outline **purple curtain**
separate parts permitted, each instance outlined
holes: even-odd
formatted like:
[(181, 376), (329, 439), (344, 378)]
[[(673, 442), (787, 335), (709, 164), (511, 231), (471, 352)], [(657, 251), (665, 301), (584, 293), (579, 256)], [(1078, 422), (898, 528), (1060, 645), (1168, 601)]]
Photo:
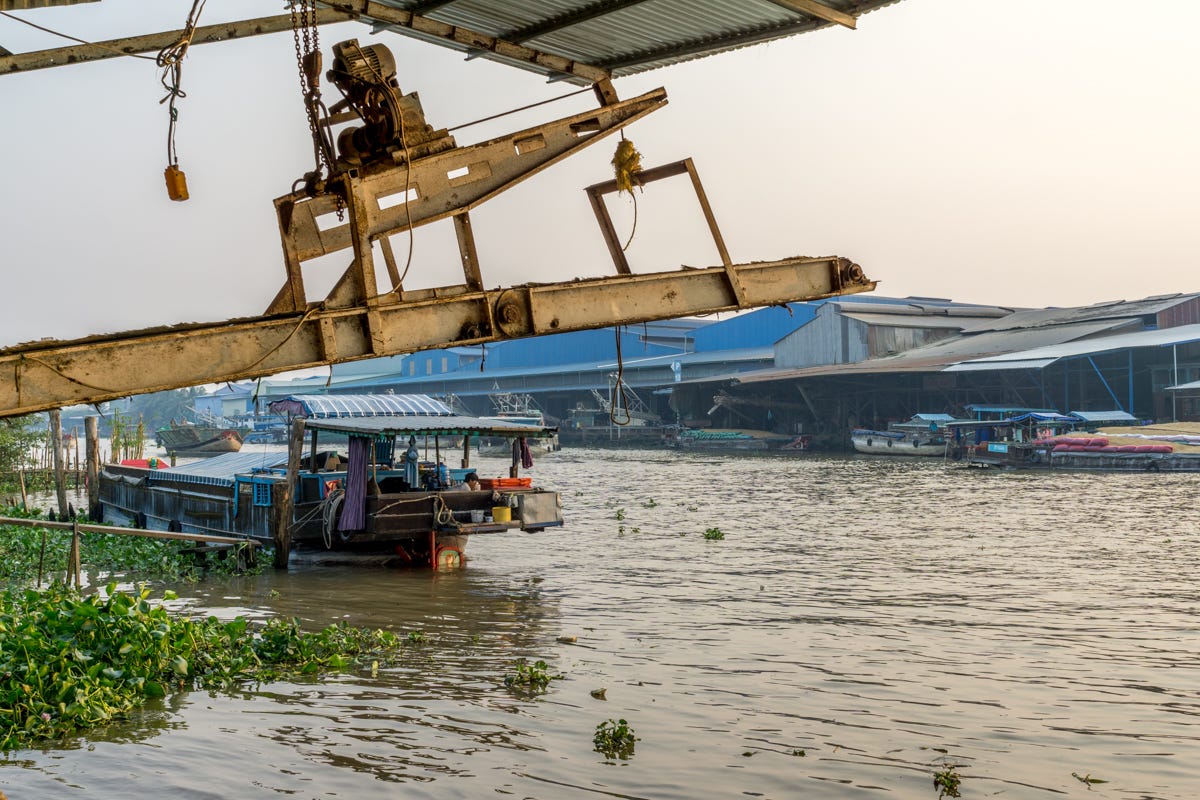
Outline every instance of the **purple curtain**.
[(373, 443), (370, 438), (353, 436), (349, 440), (347, 472), (344, 500), (338, 526), (339, 531), (349, 531), (365, 529), (365, 512), (368, 462)]

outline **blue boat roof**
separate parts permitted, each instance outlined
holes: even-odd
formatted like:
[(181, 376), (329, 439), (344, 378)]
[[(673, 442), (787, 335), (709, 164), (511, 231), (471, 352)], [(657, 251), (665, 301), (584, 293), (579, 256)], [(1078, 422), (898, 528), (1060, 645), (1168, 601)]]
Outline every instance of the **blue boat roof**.
[(293, 395), (269, 404), (271, 412), (288, 414), (314, 419), (336, 419), (356, 417), (449, 416), (453, 414), (449, 406), (424, 394), (338, 394), (334, 395)]

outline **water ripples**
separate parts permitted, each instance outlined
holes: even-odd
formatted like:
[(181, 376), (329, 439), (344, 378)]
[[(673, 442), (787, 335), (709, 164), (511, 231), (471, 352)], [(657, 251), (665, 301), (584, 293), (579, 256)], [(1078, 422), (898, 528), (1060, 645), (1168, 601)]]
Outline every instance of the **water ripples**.
[[(313, 683), (275, 684), (234, 696), (187, 695), (65, 749), (13, 754), (0, 782), (12, 796), (118, 796), (153, 787), (179, 797), (367, 797), (402, 783), (405, 797), (772, 797), (933, 797), (932, 772), (955, 764), (966, 796), (1049, 797), (1090, 791), (1076, 775), (1105, 779), (1090, 788), (1092, 797), (1189, 798), (1200, 795), (1200, 624), (1200, 513), (1194, 503), (1200, 475), (980, 474), (925, 460), (787, 458), (576, 450), (543, 459), (538, 480), (562, 492), (568, 525), (560, 531), (474, 539), (468, 570), (443, 574), (317, 569), (198, 585), (186, 602), (219, 615), (294, 616), (312, 628), (338, 621), (427, 635), (395, 665)], [(517, 658), (544, 659), (566, 676), (538, 699), (512, 695), (502, 683)], [(626, 717), (641, 738), (632, 760), (613, 764), (590, 749), (595, 725), (607, 718)], [(482, 473), (502, 474), (503, 464), (485, 461)], [(707, 542), (702, 533), (716, 526), (726, 537)]]

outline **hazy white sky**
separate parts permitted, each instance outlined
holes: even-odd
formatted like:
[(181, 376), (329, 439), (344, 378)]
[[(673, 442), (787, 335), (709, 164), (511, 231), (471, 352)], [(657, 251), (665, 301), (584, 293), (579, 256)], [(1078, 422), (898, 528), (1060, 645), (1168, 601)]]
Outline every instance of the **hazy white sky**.
[[(1200, 116), (1195, 98), (1200, 2), (1163, 0), (1142, 16), (1117, 0), (907, 0), (861, 18), (858, 30), (830, 29), (617, 81), (622, 97), (665, 85), (671, 105), (627, 130), (647, 166), (694, 157), (735, 261), (836, 253), (858, 261), (888, 296), (923, 295), (1011, 305), (1066, 305), (1200, 289), (1193, 260), (1199, 248)], [(186, 62), (177, 142), (193, 199), (172, 204), (164, 189), (166, 112), (154, 63), (126, 58), (1, 78), (0, 262), (7, 288), (0, 324), (0, 344), (258, 314), (284, 282), (273, 201), (312, 165), (291, 37), (288, 33), (193, 48)], [(581, 188), (609, 176), (614, 140), (607, 140), (472, 213), (487, 286), (605, 274), (613, 269)], [(344, 38), (385, 42), (396, 52), (402, 89), (419, 91), (431, 125), (447, 126), (567, 92), (568, 86), (391, 34), (373, 37), (365, 25), (321, 28), (323, 49)], [(684, 181), (657, 183), (641, 198), (638, 232), (629, 256), (637, 272), (718, 262)], [(21, 13), (37, 23), (92, 40), (180, 27), (191, 0), (105, 0), (99, 4)], [(449, 222), (417, 229), (410, 287), (462, 281)], [(591, 100), (588, 95), (459, 134), (460, 145), (580, 109)], [(209, 0), (202, 23), (280, 13), (276, 0)], [(0, 17), (0, 45), (16, 52), (59, 46), (62, 41)], [(349, 255), (305, 270), (312, 300), (345, 268)], [(616, 203), (618, 230), (628, 231), (627, 199)]]

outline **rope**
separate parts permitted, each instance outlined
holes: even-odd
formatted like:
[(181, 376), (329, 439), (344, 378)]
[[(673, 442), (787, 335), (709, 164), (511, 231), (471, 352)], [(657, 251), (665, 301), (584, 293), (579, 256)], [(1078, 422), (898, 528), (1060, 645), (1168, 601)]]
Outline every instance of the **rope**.
[(179, 165), (175, 145), (175, 133), (178, 116), (176, 101), (187, 96), (181, 89), (182, 73), (182, 63), (190, 46), (197, 25), (206, 0), (193, 0), (193, 4), (179, 38), (173, 43), (162, 49), (156, 57), (156, 63), (162, 70), (161, 82), (167, 93), (158, 103), (168, 103), (169, 119), (167, 146), (168, 165)]
[(592, 90), (591, 85), (569, 93), (498, 113), (454, 126), (447, 129), (448, 132), (452, 132), (517, 113), (569, 98)]
[(622, 326), (615, 326), (617, 370), (614, 383), (610, 393), (610, 404), (609, 417), (612, 424), (620, 426), (628, 425), (631, 421), (630, 407), (628, 392), (623, 379), (622, 335)]
[(633, 240), (637, 228), (638, 214), (637, 198), (632, 188), (642, 186), (639, 175), (642, 169), (641, 164), (641, 155), (630, 140), (626, 139), (622, 130), (621, 139), (618, 144), (611, 163), (614, 168), (615, 179), (618, 193), (625, 192), (629, 194), (632, 200), (634, 213), (632, 229), (627, 240), (622, 248), (622, 252), (627, 251)]
[(102, 43), (93, 42), (76, 37), (39, 25), (7, 12), (0, 11), (0, 15), (20, 23), (52, 35), (85, 45), (99, 48), (122, 56), (146, 60), (157, 60), (152, 56), (130, 53), (114, 48)]
[(245, 371), (249, 371), (260, 364), (278, 351), (291, 340), (304, 324), (309, 321), (310, 317), (320, 309), (315, 306), (307, 310), (292, 330), (284, 339), (258, 359), (242, 369)]

